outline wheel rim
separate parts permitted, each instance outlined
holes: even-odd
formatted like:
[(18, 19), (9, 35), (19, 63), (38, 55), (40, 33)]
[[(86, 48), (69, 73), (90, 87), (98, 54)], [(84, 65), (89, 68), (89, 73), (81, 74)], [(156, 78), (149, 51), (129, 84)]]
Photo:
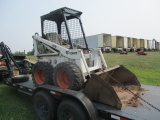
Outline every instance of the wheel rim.
[(63, 111), (62, 115), (64, 120), (78, 120), (77, 116), (74, 114), (74, 112), (68, 109), (64, 111)]
[(36, 105), (38, 112), (38, 116), (39, 114), (42, 118), (46, 119), (44, 118), (47, 118), (49, 112), (49, 108), (46, 102), (42, 101), (39, 101)]
[(36, 83), (40, 85), (43, 84), (44, 80), (44, 73), (42, 69), (39, 68), (35, 70), (34, 75)]
[(57, 79), (56, 77), (57, 81), (57, 82), (59, 86), (60, 87), (65, 89), (70, 87), (71, 83), (71, 81), (68, 74), (65, 70), (59, 70), (57, 74)]

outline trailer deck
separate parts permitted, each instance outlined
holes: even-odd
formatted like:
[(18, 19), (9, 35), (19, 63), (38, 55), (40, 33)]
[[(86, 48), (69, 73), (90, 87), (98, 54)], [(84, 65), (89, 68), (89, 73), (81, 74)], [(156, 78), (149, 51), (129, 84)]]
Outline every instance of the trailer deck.
[[(125, 107), (120, 110), (117, 109), (110, 106), (95, 102), (93, 102), (96, 109), (100, 110), (104, 112), (105, 112), (105, 111), (114, 115), (126, 117), (131, 119), (142, 120), (156, 120), (160, 119), (160, 112), (141, 100), (140, 101), (142, 104), (142, 106), (134, 107), (129, 106)], [(141, 93), (141, 98), (142, 98), (157, 108), (160, 109), (160, 87), (144, 85), (142, 85), (142, 89), (143, 88), (146, 90), (142, 92)]]
[[(107, 113), (111, 114), (111, 118), (115, 118), (118, 119), (119, 117), (123, 117), (131, 119), (142, 120), (152, 120), (150, 119), (156, 120), (160, 118), (160, 112), (141, 100), (139, 101), (143, 104), (141, 106), (135, 107), (128, 106), (123, 108), (120, 110), (117, 109), (111, 106), (110, 106), (96, 102), (92, 102), (95, 108), (99, 111), (104, 112), (102, 113)], [(141, 98), (142, 98), (157, 108), (160, 109), (160, 87), (144, 85), (142, 85), (142, 88), (146, 89), (142, 92), (141, 93)], [(13, 86), (17, 86), (19, 91), (32, 96), (33, 92), (36, 88), (33, 83), (32, 80), (28, 80), (30, 81), (19, 83), (14, 83)]]

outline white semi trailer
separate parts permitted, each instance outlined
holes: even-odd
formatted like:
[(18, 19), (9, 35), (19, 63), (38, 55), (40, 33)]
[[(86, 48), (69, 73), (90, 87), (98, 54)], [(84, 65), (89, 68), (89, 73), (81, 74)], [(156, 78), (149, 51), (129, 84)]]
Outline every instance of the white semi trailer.
[(101, 34), (99, 34), (90, 36), (86, 36), (86, 40), (88, 44), (88, 47), (91, 48), (101, 48), (103, 52), (111, 52), (112, 44), (112, 39), (111, 34), (107, 34), (103, 33)]

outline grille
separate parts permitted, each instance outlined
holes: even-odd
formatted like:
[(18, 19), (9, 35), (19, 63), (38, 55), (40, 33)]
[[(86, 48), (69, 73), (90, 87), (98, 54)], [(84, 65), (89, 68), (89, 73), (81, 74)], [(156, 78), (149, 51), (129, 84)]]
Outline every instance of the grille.
[(46, 19), (43, 23), (43, 27), (44, 25), (43, 30), (45, 32), (42, 32), (46, 35), (48, 33), (58, 33), (57, 26), (56, 22), (47, 20)]
[[(83, 48), (86, 48), (85, 42), (83, 36), (80, 24), (78, 19), (75, 18), (75, 19), (68, 20), (67, 22), (70, 33), (72, 43), (75, 44), (80, 45), (82, 49)], [(64, 21), (61, 26), (61, 35), (63, 39), (68, 40), (68, 35), (66, 29)]]
[[(78, 19), (74, 18), (74, 19), (67, 20), (68, 27), (70, 34), (72, 44), (78, 45), (82, 48), (86, 48), (85, 42), (83, 36), (80, 24)], [(53, 34), (54, 36), (54, 34), (58, 35), (58, 31), (56, 22), (47, 20), (45, 20), (43, 24), (44, 28), (43, 26), (43, 32), (46, 36), (47, 35), (51, 33), (55, 33)], [(67, 32), (66, 27), (64, 22), (62, 22), (61, 27), (61, 34), (60, 38), (62, 38), (65, 43), (69, 43), (68, 35)], [(51, 38), (50, 36), (51, 39), (53, 37), (54, 39), (53, 35)]]

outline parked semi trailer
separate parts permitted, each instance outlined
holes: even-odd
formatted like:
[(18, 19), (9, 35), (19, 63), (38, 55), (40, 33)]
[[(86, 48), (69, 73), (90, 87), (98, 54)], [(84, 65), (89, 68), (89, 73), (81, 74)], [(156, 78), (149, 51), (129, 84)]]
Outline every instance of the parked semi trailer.
[(156, 49), (159, 50), (160, 50), (160, 42), (156, 42)]
[[(122, 65), (118, 65), (112, 68), (108, 68), (100, 49), (89, 49), (86, 40), (85, 35), (80, 17), (82, 12), (65, 7), (41, 16), (42, 37), (36, 33), (33, 37), (34, 47), (36, 60), (37, 60), (32, 69), (32, 76), (25, 77), (29, 79), (16, 82), (14, 81), (14, 77), (5, 78), (4, 83), (7, 85), (15, 87), (21, 92), (33, 97), (35, 112), (40, 120), (88, 120), (93, 120), (104, 119), (108, 120), (113, 119), (121, 120), (134, 119), (138, 120), (151, 119), (160, 119), (160, 96), (158, 92), (160, 88), (151, 86), (142, 86), (135, 75)], [(127, 91), (125, 97), (129, 97), (128, 92), (132, 97), (127, 101), (123, 101), (124, 95), (123, 91)], [(140, 90), (139, 94), (135, 93), (134, 89)], [(47, 26), (51, 24), (51, 28)], [(73, 30), (79, 31), (78, 33)], [(74, 25), (75, 29), (72, 29)], [(129, 84), (130, 88), (127, 88)]]
[(101, 52), (111, 52), (112, 50), (112, 39), (111, 34), (107, 34), (104, 33), (100, 34), (90, 36), (86, 36), (86, 40), (88, 44), (88, 47), (91, 48), (99, 48), (103, 51)]

